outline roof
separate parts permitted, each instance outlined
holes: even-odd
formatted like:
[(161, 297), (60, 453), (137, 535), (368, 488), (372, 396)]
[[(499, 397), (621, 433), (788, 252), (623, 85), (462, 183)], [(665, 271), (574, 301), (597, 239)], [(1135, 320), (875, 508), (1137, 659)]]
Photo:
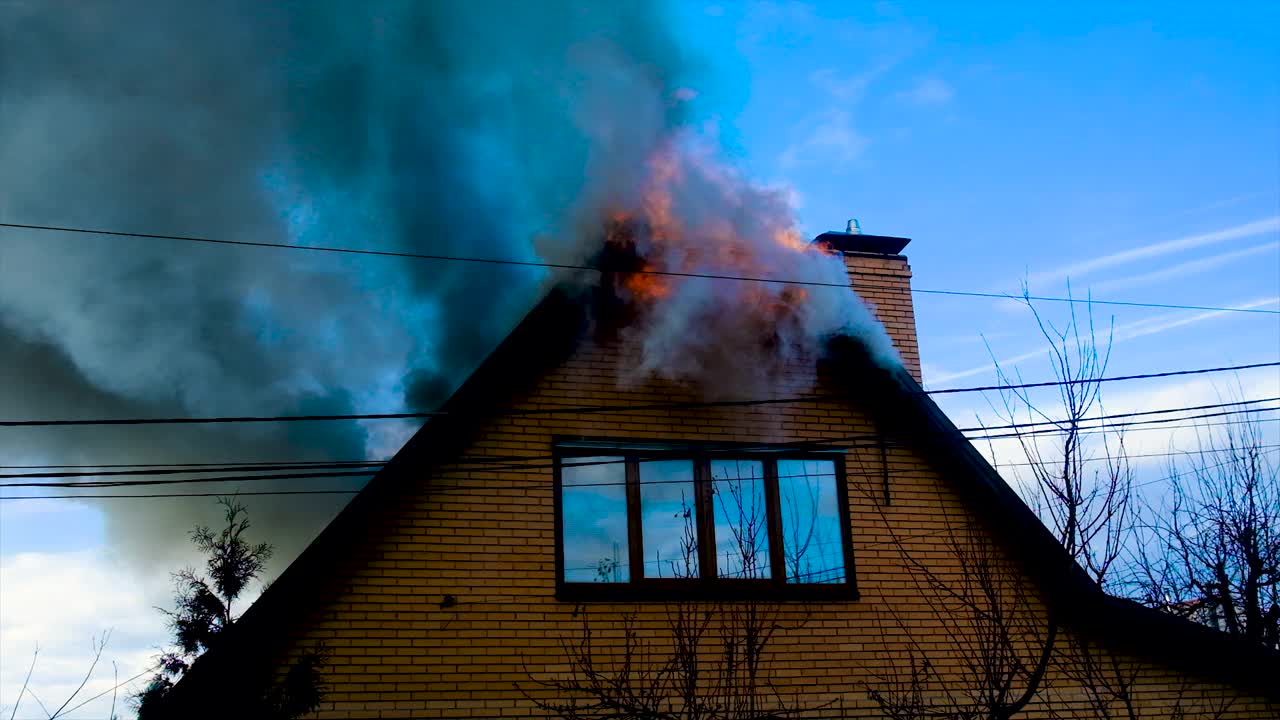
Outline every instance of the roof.
[[(844, 390), (874, 411), (885, 432), (909, 437), (975, 507), (985, 509), (985, 517), (1008, 544), (1064, 622), (1119, 643), (1143, 656), (1154, 656), (1168, 664), (1245, 689), (1280, 698), (1274, 679), (1280, 675), (1280, 654), (1231, 635), (1103, 593), (1022, 500), (904, 369), (875, 366), (861, 341), (845, 335), (830, 339), (827, 358), (833, 377), (855, 379)], [(441, 407), (448, 415), (430, 419), (297, 558), (227, 632), (224, 640), (197, 660), (167, 698), (176, 703), (204, 688), (225, 688), (224, 673), (243, 674), (245, 658), (264, 658), (274, 630), (297, 612), (332, 565), (331, 553), (341, 548), (345, 540), (376, 526), (378, 512), (405, 480), (421, 479), (425, 467), (447, 460), (486, 419), (500, 410), (503, 402), (534, 383), (547, 370), (566, 360), (592, 325), (596, 291), (562, 285), (553, 287)]]
[(897, 256), (910, 242), (909, 238), (832, 231), (823, 233), (814, 239), (814, 243), (824, 245), (834, 250), (848, 253)]

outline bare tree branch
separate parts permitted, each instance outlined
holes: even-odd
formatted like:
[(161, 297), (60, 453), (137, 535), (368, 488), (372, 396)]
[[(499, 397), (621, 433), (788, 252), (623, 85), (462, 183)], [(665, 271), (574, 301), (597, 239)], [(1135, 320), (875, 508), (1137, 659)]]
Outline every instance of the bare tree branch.
[[(1100, 343), (1091, 308), (1082, 319), (1072, 303), (1066, 323), (1060, 327), (1040, 314), (1024, 284), (1023, 299), (1048, 347), (1051, 368), (1056, 380), (1060, 410), (1043, 410), (1024, 387), (1000, 391), (1000, 404), (990, 403), (997, 416), (1013, 425), (1021, 418), (1051, 422), (1060, 433), (1019, 433), (1017, 439), (1033, 480), (1031, 506), (1071, 554), (1103, 588), (1113, 588), (1112, 572), (1134, 531), (1133, 477), (1123, 433), (1115, 428), (1101, 434), (1101, 440), (1089, 445), (1085, 441), (1087, 421), (1105, 413), (1101, 387), (1110, 360), (1114, 323), (1108, 328), (1105, 340)], [(991, 353), (1001, 385), (1021, 384), (1021, 374), (1010, 374)], [(1090, 466), (1099, 460), (1103, 469), (1090, 472)]]
[(38, 645), (33, 652), (33, 657), (18, 696), (12, 709), (10, 720), (14, 720), (18, 708), (24, 695), (27, 693), (31, 676), (35, 666), (39, 653)]
[(1197, 431), (1197, 447), (1171, 463), (1164, 500), (1148, 502), (1146, 515), (1151, 519), (1142, 526), (1142, 542), (1136, 544), (1130, 586), (1144, 604), (1202, 623), (1269, 648), (1280, 648), (1280, 482), (1272, 451), (1267, 450), (1261, 424), (1246, 416), (1241, 423), (1211, 429), (1204, 426)]

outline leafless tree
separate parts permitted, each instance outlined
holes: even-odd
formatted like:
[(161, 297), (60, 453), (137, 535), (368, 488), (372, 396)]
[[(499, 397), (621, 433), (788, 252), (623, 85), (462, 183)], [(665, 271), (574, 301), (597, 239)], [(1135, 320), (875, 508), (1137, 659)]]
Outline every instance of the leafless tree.
[(1008, 720), (1032, 710), (1051, 718), (1093, 717), (1102, 720), (1219, 720), (1231, 709), (1235, 697), (1224, 690), (1217, 693), (1185, 683), (1170, 697), (1162, 679), (1153, 698), (1148, 665), (1100, 639), (1088, 639), (1077, 629), (1059, 624), (1023, 570), (998, 552), (980, 521), (947, 521), (943, 532), (931, 533), (948, 552), (921, 553), (930, 549), (892, 531), (887, 514), (882, 514), (894, 545), (914, 580), (917, 597), (924, 598), (925, 614), (907, 612), (896, 605), (886, 606), (884, 653), (892, 661), (865, 690), (884, 716), (896, 720)]
[[(89, 667), (77, 686), (65, 700), (53, 710), (36, 694), (30, 683), (39, 655), (38, 646), (33, 652), (32, 660), (9, 716), (10, 720), (13, 720), (24, 698), (28, 695), (38, 705), (48, 720), (55, 720), (66, 716), (105, 693), (101, 693), (75, 705), (71, 704), (81, 695), (100, 662), (110, 637), (110, 631), (105, 631), (102, 635), (91, 640), (92, 656)], [(116, 691), (121, 686), (117, 682), (110, 690), (112, 694), (112, 704), (109, 719), (115, 720)]]
[[(1188, 692), (1193, 689), (1186, 681), (1180, 685), (1171, 702), (1147, 701), (1143, 698), (1145, 683), (1142, 663), (1099, 642), (1085, 639), (1077, 635), (1072, 637), (1055, 660), (1055, 666), (1065, 680), (1065, 685), (1083, 697), (1090, 717), (1106, 720), (1220, 720), (1233, 706), (1235, 698), (1224, 692), (1206, 693), (1204, 688), (1195, 688), (1198, 692)], [(1059, 711), (1059, 703), (1047, 702), (1049, 717), (1065, 719), (1079, 717), (1078, 709)]]
[[(932, 615), (928, 620), (904, 616), (896, 607), (886, 608), (906, 645), (897, 651), (897, 662), (866, 689), (884, 716), (900, 720), (1001, 720), (1016, 717), (1045, 692), (1047, 674), (1060, 663), (1064, 632), (1023, 571), (997, 553), (978, 525), (949, 518), (941, 542), (950, 551), (943, 566), (926, 565), (893, 529), (891, 518), (881, 516)], [(1072, 308), (1065, 324), (1056, 324), (1041, 315), (1024, 287), (1023, 299), (1046, 343), (1061, 408), (1047, 409), (1025, 388), (1004, 389), (990, 405), (997, 416), (1014, 429), (1011, 435), (1024, 453), (1032, 480), (1028, 502), (1072, 557), (1100, 584), (1106, 583), (1131, 531), (1132, 509), (1132, 477), (1122, 436), (1102, 434), (1099, 442), (1088, 442), (1093, 417), (1103, 412), (1101, 385), (1110, 357), (1111, 333), (1100, 343), (1091, 312), (1082, 317)], [(1003, 367), (992, 352), (1000, 385), (1023, 385), (1020, 372)], [(923, 621), (941, 629), (942, 643), (924, 644), (915, 638)], [(867, 488), (867, 499), (878, 507), (874, 491)]]
[(812, 551), (833, 542), (839, 542), (838, 538), (827, 537), (819, 523), (805, 520), (817, 517), (822, 500), (821, 484), (808, 482), (779, 483), (780, 494), (783, 499), (782, 506), (788, 514), (788, 522), (783, 524), (789, 531), (788, 542), (784, 542), (784, 557), (788, 574), (793, 577), (811, 577), (824, 571), (826, 563), (821, 562), (821, 554)]
[[(1134, 513), (1133, 476), (1122, 430), (1091, 420), (1104, 412), (1101, 381), (1109, 365), (1113, 327), (1109, 327), (1101, 344), (1091, 309), (1081, 318), (1072, 302), (1065, 324), (1056, 324), (1042, 316), (1024, 287), (1022, 300), (1032, 314), (1047, 346), (1060, 408), (1047, 409), (1033, 399), (1031, 389), (1015, 388), (1001, 391), (992, 408), (1003, 421), (1018, 426), (1013, 432), (1027, 461), (1025, 466), (1032, 478), (1029, 503), (1072, 556), (1107, 590), (1117, 587), (1111, 574), (1133, 533)], [(1024, 382), (1018, 370), (1008, 371), (992, 355), (1000, 385), (1020, 385)]]
[[(1072, 717), (1082, 698), (1091, 716), (1132, 720), (1160, 717), (1212, 719), (1222, 717), (1232, 704), (1228, 694), (1206, 697), (1183, 688), (1167, 704), (1144, 702), (1144, 664), (1122, 652), (1058, 626), (1031, 606), (996, 608), (994, 587), (1010, 581), (992, 573), (989, 558), (957, 541), (954, 529), (949, 532), (954, 556), (965, 571), (960, 579), (947, 577), (913, 562), (914, 571), (936, 591), (938, 613), (945, 627), (975, 626), (971, 640), (956, 632), (947, 638), (950, 651), (929, 653), (912, 643), (902, 664), (870, 693), (886, 716), (896, 718), (1007, 718), (1016, 716), (1033, 696), (1039, 696), (1043, 710), (1053, 717)], [(1105, 591), (1127, 588), (1125, 557), (1143, 544), (1135, 543), (1139, 506), (1123, 433), (1095, 418), (1105, 415), (1101, 388), (1110, 358), (1111, 332), (1101, 342), (1091, 314), (1081, 316), (1072, 308), (1065, 324), (1059, 326), (1041, 316), (1025, 290), (1023, 298), (1046, 342), (1058, 394), (1053, 402), (1038, 404), (1027, 389), (1004, 390), (991, 407), (1012, 427), (1032, 480), (1028, 501), (1067, 551)], [(1207, 458), (1216, 453), (1197, 452), (1188, 456), (1195, 466), (1194, 478), (1214, 478), (1217, 492), (1189, 492), (1185, 486), (1174, 493), (1174, 508), (1161, 514), (1147, 509), (1167, 538), (1186, 538), (1209, 526), (1254, 526), (1232, 536), (1257, 543), (1237, 542), (1236, 563), (1218, 561), (1214, 567), (1254, 567), (1257, 579), (1232, 583), (1238, 588), (1271, 589), (1270, 601), (1235, 602), (1240, 609), (1250, 604), (1264, 624), (1275, 605), (1276, 573), (1262, 571), (1266, 558), (1280, 559), (1275, 527), (1280, 508), (1273, 467), (1262, 460), (1260, 435), (1237, 432), (1216, 447), (1226, 448), (1235, 481), (1228, 490)], [(1231, 511), (1187, 510), (1192, 495), (1240, 498)], [(1180, 544), (1161, 549), (1160, 558), (1182, 560), (1208, 553)], [(1145, 578), (1166, 581), (1177, 575), (1167, 562), (1157, 565), (1147, 557)], [(1204, 613), (1204, 591), (1192, 592), (1174, 606)], [(1022, 375), (995, 362), (1000, 385), (1023, 385)], [(942, 664), (963, 657), (963, 673), (943, 672)], [(1161, 605), (1176, 592), (1149, 592), (1150, 604)], [(1023, 693), (1010, 693), (1010, 679), (1020, 679)], [(1061, 687), (1044, 682), (1049, 671)], [(1233, 515), (1234, 523), (1208, 518)], [(1032, 658), (1044, 658), (1045, 665), (1029, 663)]]
[(1272, 649), (1280, 648), (1280, 482), (1272, 452), (1267, 448), (1263, 427), (1253, 415), (1241, 411), (1213, 429), (1202, 425), (1197, 432), (1198, 447), (1173, 460), (1161, 500), (1152, 500), (1142, 541), (1135, 546), (1135, 569), (1132, 584), (1137, 596), (1147, 605), (1209, 625)]
[[(975, 524), (949, 522), (941, 541), (949, 549), (948, 569), (923, 563), (901, 537), (894, 535), (894, 542), (913, 577), (920, 597), (926, 598), (928, 617), (906, 616), (893, 605), (886, 608), (903, 646), (885, 653), (894, 661), (865, 690), (884, 716), (896, 720), (1004, 720), (1017, 716), (1043, 692), (1048, 671), (1059, 645), (1059, 624), (1037, 601), (1037, 595), (1027, 579), (995, 551), (988, 537)], [(920, 626), (936, 627), (931, 638), (920, 638)]]

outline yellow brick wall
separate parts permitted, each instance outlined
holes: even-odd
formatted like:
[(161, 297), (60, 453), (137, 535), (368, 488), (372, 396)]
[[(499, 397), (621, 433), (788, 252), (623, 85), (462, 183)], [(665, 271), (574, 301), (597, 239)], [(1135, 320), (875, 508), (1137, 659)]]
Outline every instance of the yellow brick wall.
[[(582, 618), (575, 605), (555, 600), (552, 473), (545, 467), (527, 471), (483, 469), (457, 464), (432, 471), (428, 468), (387, 507), (369, 537), (353, 538), (345, 553), (333, 559), (331, 582), (294, 628), (294, 650), (323, 642), (331, 657), (325, 672), (330, 689), (322, 717), (491, 717), (531, 714), (523, 691), (537, 692), (536, 680), (563, 677), (567, 667), (561, 641), (581, 636)], [(953, 524), (963, 524), (966, 512), (958, 496), (914, 452), (896, 447), (888, 452), (893, 504), (882, 504), (879, 450), (851, 450), (847, 459), (855, 574), (862, 598), (856, 601), (781, 605), (782, 629), (775, 635), (766, 667), (779, 693), (806, 707), (834, 703), (813, 716), (877, 717), (867, 696), (867, 687), (886, 688), (914, 644), (949, 677), (960, 671), (955, 636), (961, 615), (937, 612), (948, 603), (919, 572), (916, 562), (941, 579), (958, 577), (960, 569), (946, 539)], [(546, 457), (557, 434), (637, 439), (776, 442), (821, 438), (837, 439), (873, 430), (864, 414), (829, 401), (801, 406), (636, 411), (604, 414), (503, 416), (488, 423), (461, 455)], [(619, 359), (610, 347), (587, 346), (510, 406), (515, 410), (614, 403), (635, 405), (697, 399), (684, 389), (661, 383), (621, 389), (613, 379)], [(1178, 677), (1157, 666), (1143, 666), (1142, 698), (1152, 717), (1168, 716), (1159, 704), (1181, 695), (1231, 696), (1227, 688)], [(660, 644), (669, 618), (662, 604), (591, 604), (586, 615), (597, 634), (618, 633), (624, 614), (636, 613), (638, 625)], [(779, 397), (810, 390), (813, 378), (801, 367), (775, 389)], [(1059, 707), (1076, 700), (1069, 682), (1056, 672), (1045, 694)], [(1228, 717), (1263, 717), (1261, 700), (1237, 699)], [(456, 607), (440, 607), (445, 594), (457, 599)], [(1029, 618), (1043, 612), (1033, 601)]]
[[(333, 559), (326, 585), (285, 629), (288, 655), (322, 643), (329, 657), (323, 673), (329, 689), (320, 717), (517, 717), (535, 714), (526, 694), (545, 696), (537, 681), (569, 678), (564, 642), (582, 638), (584, 618), (603, 647), (615, 646), (627, 615), (659, 651), (668, 638), (670, 606), (652, 603), (592, 603), (584, 608), (555, 599), (553, 474), (544, 462), (555, 436), (602, 436), (620, 439), (775, 442), (846, 438), (875, 431), (867, 415), (838, 401), (792, 405), (541, 415), (502, 414), (488, 422), (458, 455), (473, 460), (422, 470), (384, 507), (367, 536), (355, 538)], [(966, 685), (964, 658), (972, 656), (972, 627), (947, 591), (933, 586), (931, 577), (957, 588), (965, 575), (949, 540), (959, 528), (970, 528), (1001, 569), (1000, 596), (1020, 609), (1030, 628), (1043, 629), (1044, 606), (978, 525), (966, 524), (971, 515), (951, 484), (910, 448), (894, 446), (886, 452), (893, 502), (884, 504), (880, 449), (860, 448), (846, 454), (854, 569), (860, 600), (770, 605), (782, 626), (773, 637), (765, 663), (768, 684), (785, 700), (814, 709), (810, 717), (879, 717), (867, 690), (891, 691), (914, 657), (929, 659), (953, 693)], [(662, 382), (620, 387), (617, 369), (626, 362), (615, 346), (586, 343), (569, 361), (509, 403), (508, 411), (607, 404), (638, 405), (699, 400), (689, 389)], [(1123, 657), (1116, 666), (1136, 673), (1136, 696), (1141, 718), (1170, 718), (1178, 701), (1194, 712), (1231, 701), (1224, 717), (1275, 717), (1263, 701), (1142, 659)], [(919, 370), (905, 261), (878, 260), (859, 267), (853, 279), (883, 319), (917, 378)], [(1023, 717), (1097, 717), (1066, 667), (1053, 667), (1036, 704)], [(829, 379), (813, 377), (813, 365), (796, 366), (773, 388), (778, 398), (829, 388)], [(530, 469), (478, 466), (473, 459), (497, 455), (533, 458)], [(456, 606), (442, 607), (444, 596), (456, 598)]]
[(875, 256), (856, 253), (843, 253), (851, 284), (860, 297), (869, 305), (885, 327), (905, 366), (917, 382), (921, 381), (920, 361), (910, 283), (911, 269), (904, 256)]

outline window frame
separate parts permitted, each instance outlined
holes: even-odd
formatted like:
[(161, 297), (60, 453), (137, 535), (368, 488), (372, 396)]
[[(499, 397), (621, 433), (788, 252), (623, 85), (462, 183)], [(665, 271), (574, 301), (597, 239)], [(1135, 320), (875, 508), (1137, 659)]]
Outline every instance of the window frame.
[[(553, 442), (555, 564), (556, 598), (563, 601), (722, 600), (858, 600), (852, 540), (852, 530), (844, 450), (813, 447), (797, 452), (794, 447), (739, 443), (694, 443), (576, 438), (556, 438)], [(565, 558), (563, 510), (562, 461), (591, 456), (619, 456), (625, 459), (629, 581), (620, 583), (568, 582), (564, 579)], [(780, 460), (823, 460), (833, 462), (839, 515), (845, 580), (838, 583), (787, 583), (777, 469)], [(695, 489), (695, 525), (698, 529), (699, 578), (643, 578), (643, 556), (638, 459), (692, 460)], [(770, 577), (758, 579), (716, 577), (713, 501), (710, 492), (710, 460), (763, 460)]]

